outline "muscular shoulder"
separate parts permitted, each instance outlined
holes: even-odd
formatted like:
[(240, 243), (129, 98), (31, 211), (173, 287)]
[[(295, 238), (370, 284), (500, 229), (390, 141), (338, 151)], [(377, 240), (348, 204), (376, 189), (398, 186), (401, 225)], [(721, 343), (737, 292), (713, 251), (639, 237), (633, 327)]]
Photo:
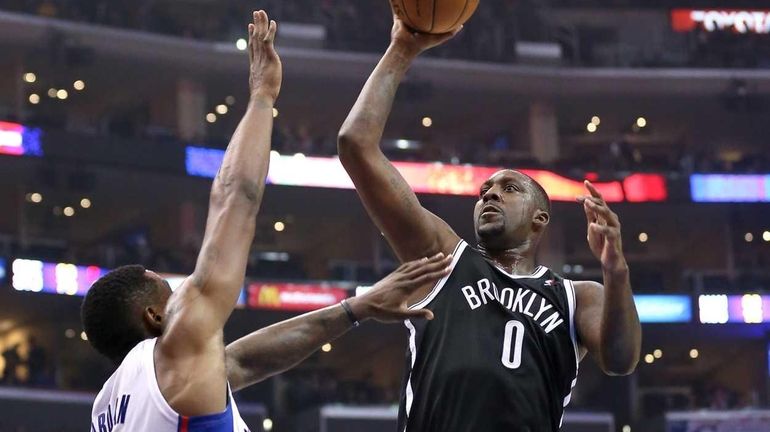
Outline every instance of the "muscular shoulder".
[(603, 285), (597, 282), (584, 280), (585, 281), (574, 281), (573, 285), (575, 289), (576, 304), (575, 321), (576, 328), (580, 345), (580, 357), (582, 358), (592, 346), (596, 345), (593, 335), (597, 334), (601, 319), (604, 297), (603, 293), (604, 289)]
[(578, 311), (581, 307), (590, 307), (596, 305), (597, 302), (603, 300), (603, 292), (604, 288), (603, 285), (597, 282), (588, 280), (581, 281), (574, 281), (573, 285), (575, 289), (575, 294), (577, 302)]

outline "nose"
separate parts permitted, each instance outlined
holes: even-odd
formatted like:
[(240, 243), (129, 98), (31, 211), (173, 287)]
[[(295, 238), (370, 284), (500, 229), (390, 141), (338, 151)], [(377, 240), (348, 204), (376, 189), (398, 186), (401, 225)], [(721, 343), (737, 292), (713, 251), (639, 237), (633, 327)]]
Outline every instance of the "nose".
[(489, 202), (487, 201), (493, 200), (499, 202), (500, 200), (500, 196), (496, 186), (494, 186), (489, 189), (485, 193), (482, 198), (484, 203)]

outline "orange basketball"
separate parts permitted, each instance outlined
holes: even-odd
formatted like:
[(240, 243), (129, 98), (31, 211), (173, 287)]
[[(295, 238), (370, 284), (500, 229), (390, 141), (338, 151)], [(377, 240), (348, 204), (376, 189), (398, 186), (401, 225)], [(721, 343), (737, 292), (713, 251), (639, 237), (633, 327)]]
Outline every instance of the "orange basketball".
[(419, 32), (437, 34), (450, 32), (467, 21), (476, 10), (479, 0), (390, 0), (393, 11), (406, 25)]

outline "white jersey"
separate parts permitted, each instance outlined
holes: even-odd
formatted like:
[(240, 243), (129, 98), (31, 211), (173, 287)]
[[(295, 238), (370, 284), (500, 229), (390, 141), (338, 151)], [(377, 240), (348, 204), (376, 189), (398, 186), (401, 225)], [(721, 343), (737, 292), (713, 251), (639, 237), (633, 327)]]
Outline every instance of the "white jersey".
[(90, 432), (193, 432), (197, 431), (216, 432), (249, 432), (228, 389), (228, 402), (226, 410), (222, 413), (204, 416), (188, 417), (180, 415), (171, 408), (161, 393), (156, 378), (153, 352), (157, 339), (149, 339), (140, 343), (130, 351), (118, 368), (107, 381), (97, 396), (93, 405)]

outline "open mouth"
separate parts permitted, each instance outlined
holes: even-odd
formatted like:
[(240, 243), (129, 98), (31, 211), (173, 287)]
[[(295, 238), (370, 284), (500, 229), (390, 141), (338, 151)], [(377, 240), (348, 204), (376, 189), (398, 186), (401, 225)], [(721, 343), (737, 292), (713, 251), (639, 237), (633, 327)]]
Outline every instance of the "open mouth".
[(490, 205), (488, 204), (483, 207), (481, 212), (481, 216), (489, 216), (498, 214), (502, 214), (502, 211), (494, 205)]

